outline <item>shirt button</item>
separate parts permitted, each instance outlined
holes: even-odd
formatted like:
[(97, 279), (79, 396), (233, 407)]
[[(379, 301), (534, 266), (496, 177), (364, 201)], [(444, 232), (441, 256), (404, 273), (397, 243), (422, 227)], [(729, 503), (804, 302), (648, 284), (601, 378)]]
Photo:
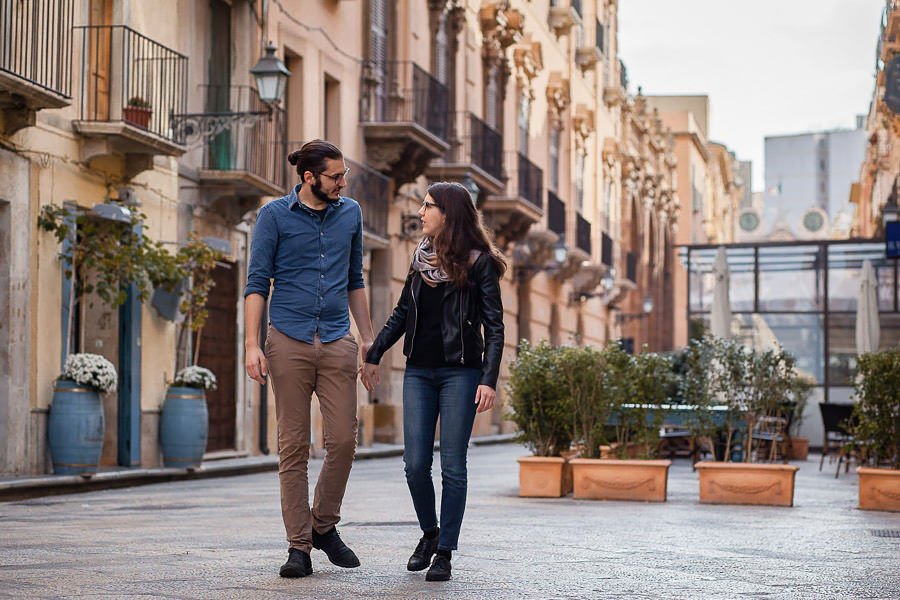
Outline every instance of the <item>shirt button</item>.
[(324, 279), (324, 274), (322, 274), (321, 273), (320, 278)]
[(324, 258), (324, 253), (323, 253), (319, 255), (321, 256), (320, 257)]

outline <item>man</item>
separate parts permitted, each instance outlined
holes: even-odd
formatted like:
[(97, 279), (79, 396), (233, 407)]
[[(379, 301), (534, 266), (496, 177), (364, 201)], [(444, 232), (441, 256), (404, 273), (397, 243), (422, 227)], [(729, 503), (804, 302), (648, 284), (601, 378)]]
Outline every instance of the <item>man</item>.
[[(357, 344), (350, 332), (348, 306), (362, 338), (362, 357), (372, 345), (373, 335), (362, 272), (362, 218), (360, 206), (353, 200), (341, 196), (348, 172), (341, 152), (331, 143), (315, 139), (287, 157), (296, 167), (302, 181), (286, 196), (270, 202), (260, 209), (252, 241), (248, 280), (245, 291), (246, 367), (249, 377), (264, 385), (267, 374), (272, 376), (278, 426), (279, 470), (283, 519), (289, 544), (289, 555), (279, 574), (284, 577), (305, 577), (313, 572), (309, 553), (312, 547), (323, 550), (333, 564), (347, 568), (359, 566), (358, 557), (343, 543), (335, 527), (340, 519), (340, 509), (355, 451), (357, 431), (356, 406)], [(309, 507), (308, 474), (311, 393), (316, 391), (323, 418), (326, 455), (316, 486), (313, 507)], [(258, 335), (271, 280), (274, 280), (265, 352), (260, 348)], [(371, 381), (364, 376), (363, 383), (371, 391)]]

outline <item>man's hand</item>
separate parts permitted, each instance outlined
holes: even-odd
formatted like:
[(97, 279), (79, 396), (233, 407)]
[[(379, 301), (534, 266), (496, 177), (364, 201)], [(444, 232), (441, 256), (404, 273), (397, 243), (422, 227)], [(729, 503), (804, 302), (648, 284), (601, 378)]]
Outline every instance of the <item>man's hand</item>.
[(496, 393), (494, 389), (486, 385), (479, 385), (476, 392), (475, 403), (478, 404), (477, 413), (481, 413), (490, 410), (494, 404)]
[(360, 370), (361, 379), (366, 389), (370, 392), (374, 390), (375, 385), (380, 384), (380, 377), (378, 365), (364, 362)]
[(263, 385), (267, 384), (265, 379), (268, 372), (265, 355), (259, 346), (246, 348), (245, 355), (245, 365), (247, 373), (251, 379)]

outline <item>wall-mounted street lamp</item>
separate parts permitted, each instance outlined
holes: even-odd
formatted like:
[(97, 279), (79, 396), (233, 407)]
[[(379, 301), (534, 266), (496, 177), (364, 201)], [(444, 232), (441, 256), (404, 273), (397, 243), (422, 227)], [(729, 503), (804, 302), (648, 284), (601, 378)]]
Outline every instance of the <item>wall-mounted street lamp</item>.
[(551, 246), (550, 261), (548, 264), (531, 264), (527, 263), (515, 265), (515, 271), (517, 276), (524, 273), (533, 273), (541, 271), (550, 271), (548, 272), (558, 271), (565, 266), (568, 259), (569, 248), (561, 238)]
[(269, 105), (280, 103), (284, 93), (287, 79), (291, 74), (282, 61), (274, 55), (278, 47), (270, 42), (265, 49), (266, 53), (249, 71), (254, 76), (260, 100)]
[(642, 313), (617, 313), (616, 318), (617, 323), (621, 325), (630, 321), (647, 317), (653, 311), (654, 303), (652, 296), (648, 294), (644, 299), (642, 303)]
[(469, 193), (473, 204), (477, 207), (477, 202), (480, 192), (480, 188), (477, 184), (472, 177), (470, 173), (467, 172), (460, 183)]

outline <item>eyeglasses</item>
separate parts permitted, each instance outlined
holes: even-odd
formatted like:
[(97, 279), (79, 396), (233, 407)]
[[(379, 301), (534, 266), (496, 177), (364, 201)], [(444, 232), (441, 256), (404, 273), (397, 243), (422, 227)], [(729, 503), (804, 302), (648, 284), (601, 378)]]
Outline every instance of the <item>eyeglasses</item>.
[(346, 167), (344, 172), (336, 175), (332, 175), (324, 173), (320, 173), (319, 175), (326, 177), (330, 179), (337, 184), (342, 181), (346, 182), (349, 176), (350, 172), (350, 167)]
[(438, 205), (432, 202), (426, 200), (424, 201), (423, 202), (423, 208), (427, 209), (430, 208), (440, 208)]

